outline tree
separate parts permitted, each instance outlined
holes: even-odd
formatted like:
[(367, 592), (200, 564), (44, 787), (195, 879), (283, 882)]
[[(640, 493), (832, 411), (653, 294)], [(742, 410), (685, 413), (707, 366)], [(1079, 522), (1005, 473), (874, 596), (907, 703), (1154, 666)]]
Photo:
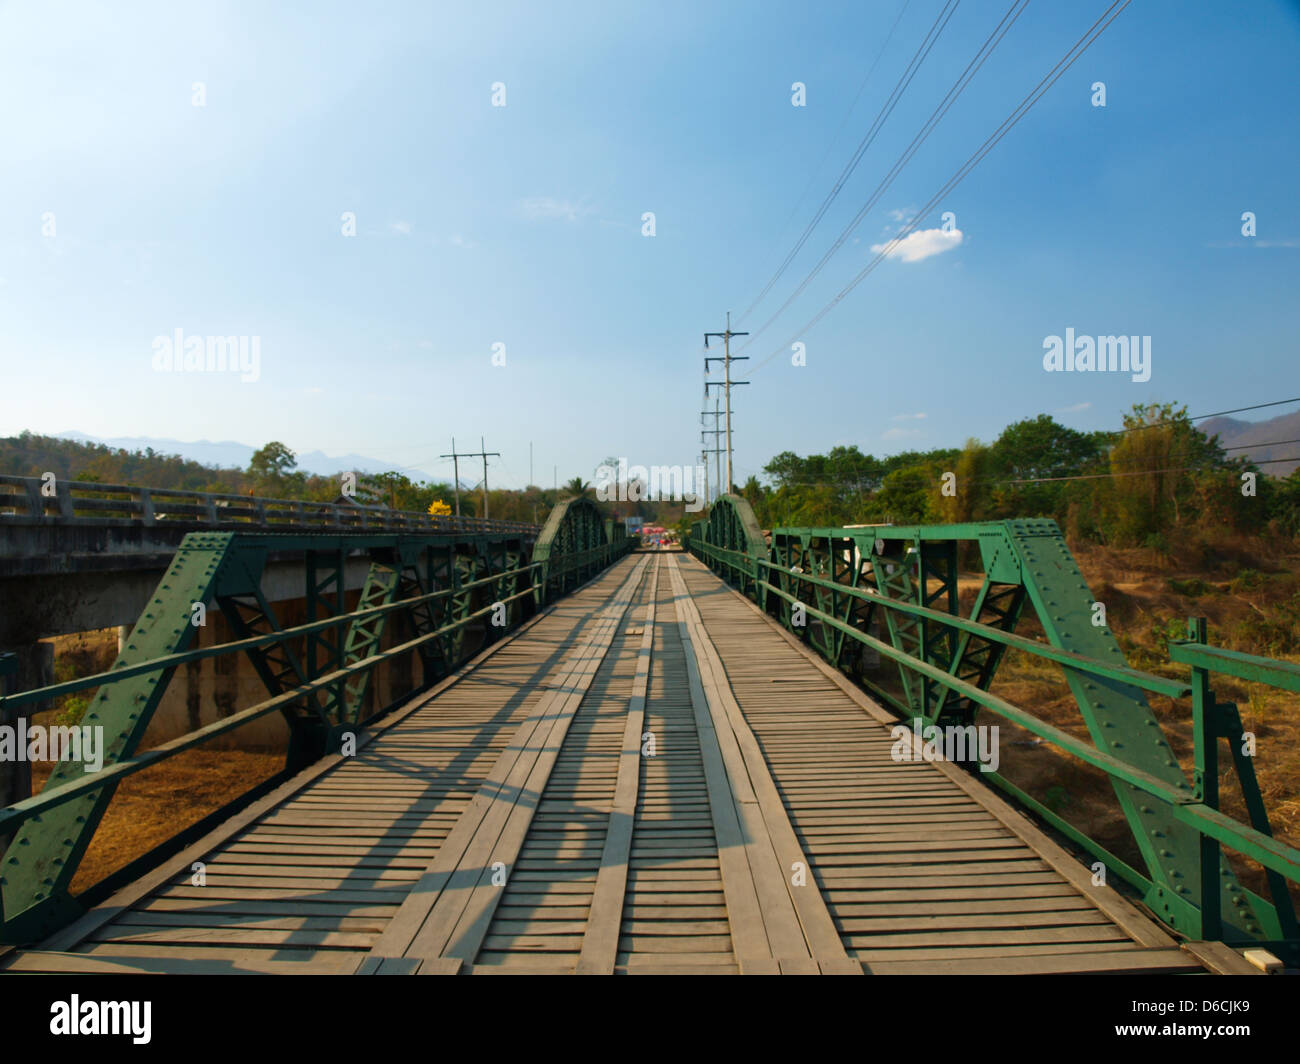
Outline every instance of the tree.
[(906, 467), (887, 474), (884, 478), (881, 490), (876, 495), (877, 503), (884, 516), (895, 523), (902, 524), (922, 523), (927, 520), (931, 511), (931, 496), (936, 495), (939, 481), (920, 467)]
[(962, 523), (986, 520), (994, 516), (994, 511), (989, 473), (991, 466), (991, 451), (976, 439), (969, 439), (950, 470), (944, 470), (955, 474), (955, 494), (947, 496), (940, 495), (939, 510), (943, 520), (948, 523)]
[(773, 480), (778, 488), (788, 488), (796, 486), (805, 475), (804, 470), (805, 464), (804, 460), (792, 452), (786, 451), (777, 455), (765, 465), (762, 471)]
[[(989, 449), (990, 472), (1000, 481), (993, 493), (997, 510), (1007, 516), (1059, 516), (1064, 512), (1067, 482), (1055, 478), (1076, 476), (1099, 463), (1108, 441), (1107, 434), (1079, 432), (1060, 424), (1045, 413), (1034, 418), (1020, 421), (1007, 427)], [(1041, 478), (1045, 483), (1032, 483)]]
[(301, 488), (305, 482), (305, 474), (295, 472), (297, 464), (295, 452), (279, 441), (271, 441), (254, 453), (250, 460), (247, 473), (253, 479), (255, 491), (260, 494), (284, 494), (294, 488)]
[(1211, 440), (1193, 426), (1184, 407), (1167, 404), (1135, 404), (1131, 413), (1124, 416), (1124, 430), (1109, 453), (1111, 477), (1097, 492), (1102, 518), (1100, 530), (1116, 543), (1159, 546), (1168, 542), (1165, 532), (1181, 523), (1193, 498), (1197, 471), (1226, 468), (1229, 464), (1217, 439)]
[(581, 497), (589, 494), (592, 490), (592, 485), (584, 481), (581, 476), (576, 476), (563, 486), (562, 492), (574, 497)]

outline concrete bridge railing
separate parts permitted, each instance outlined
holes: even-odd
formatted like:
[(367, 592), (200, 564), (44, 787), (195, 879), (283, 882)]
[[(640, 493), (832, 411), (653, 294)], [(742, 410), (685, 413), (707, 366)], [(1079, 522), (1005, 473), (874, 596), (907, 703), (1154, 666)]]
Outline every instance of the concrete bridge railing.
[(328, 503), (65, 480), (56, 480), (0, 474), (0, 521), (185, 527), (195, 529), (281, 530), (285, 531), (342, 530), (537, 532), (539, 527), (528, 523), (433, 515), (354, 503)]

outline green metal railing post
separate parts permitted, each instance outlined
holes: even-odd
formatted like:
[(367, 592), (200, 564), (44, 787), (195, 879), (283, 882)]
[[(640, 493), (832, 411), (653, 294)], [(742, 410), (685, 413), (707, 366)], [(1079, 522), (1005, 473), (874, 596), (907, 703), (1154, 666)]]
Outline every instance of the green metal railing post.
[[(1192, 699), (1194, 754), (1194, 791), (1198, 800), (1216, 811), (1219, 806), (1217, 730), (1215, 724), (1214, 702), (1208, 669), (1197, 665), (1192, 667)], [(1202, 833), (1199, 840), (1199, 876), (1201, 888), (1201, 901), (1198, 936), (1204, 940), (1218, 940), (1222, 935), (1221, 893), (1219, 887), (1221, 849), (1218, 840)], [(1206, 618), (1188, 618), (1188, 639), (1204, 646), (1207, 638)]]

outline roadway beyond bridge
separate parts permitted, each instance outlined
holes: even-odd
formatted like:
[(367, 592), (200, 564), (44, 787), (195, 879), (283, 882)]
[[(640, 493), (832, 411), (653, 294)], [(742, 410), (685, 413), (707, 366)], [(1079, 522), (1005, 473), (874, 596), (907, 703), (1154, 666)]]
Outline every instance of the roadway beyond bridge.
[(922, 973), (1191, 972), (1232, 965), (1233, 950), (1182, 949), (1172, 934), (1109, 887), (1093, 887), (1091, 872), (987, 787), (954, 764), (893, 760), (890, 716), (695, 559), (675, 553), (635, 553), (624, 558), (385, 720), (351, 756), (330, 753), (190, 847), (35, 947), (0, 959), (9, 972), (566, 973)]

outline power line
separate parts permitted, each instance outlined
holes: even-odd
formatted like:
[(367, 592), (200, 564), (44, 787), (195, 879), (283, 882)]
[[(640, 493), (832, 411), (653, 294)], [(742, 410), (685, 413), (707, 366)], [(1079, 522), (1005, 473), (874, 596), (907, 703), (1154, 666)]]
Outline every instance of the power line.
[[(1244, 412), (1300, 402), (1300, 397), (1290, 399), (1258, 404), (1191, 417), (1186, 420), (1191, 421), (1197, 421), (1226, 415), (1234, 413)], [(1153, 428), (1176, 423), (1176, 421), (1165, 420), (1148, 424), (1135, 426), (1117, 430), (1111, 430), (1112, 434), (1121, 434)]]
[(816, 213), (776, 271), (759, 294), (740, 316), (740, 321), (744, 320), (765, 297), (791, 263), (844, 185), (898, 103), (950, 20), (961, 0), (947, 0), (941, 10), (871, 126)]
[(941, 199), (953, 190), (1024, 116), (1129, 4), (1132, 0), (1116, 0), (1111, 5), (1000, 125), (937, 192), (854, 279), (808, 322), (754, 368), (759, 368), (781, 355), (788, 346), (815, 326), (833, 309), (905, 239), (917, 228)]
[(795, 290), (755, 333), (755, 338), (771, 325), (805, 290), (853, 233), (936, 128), (1023, 12), (1030, 0), (1013, 0), (1006, 12), (981, 45), (965, 69), (933, 111), (909, 144), (835, 241)]
[(1272, 441), (1222, 448), (1226, 451), (1230, 451), (1282, 445), (1300, 443), (1300, 439), (1289, 439), (1291, 440)]
[[(866, 455), (878, 464), (875, 468), (858, 464), (849, 468), (848, 477), (838, 480), (824, 480), (812, 478), (779, 478), (782, 484), (809, 486), (843, 486), (852, 482), (851, 477), (880, 472), (879, 466), (886, 464), (890, 458), (877, 459)], [(1187, 421), (1192, 422), (1222, 416), (1300, 402), (1300, 396), (1292, 399), (1273, 401), (1188, 417)], [(1124, 475), (1141, 475), (1130, 473), (1120, 474), (1094, 474), (1048, 478), (1029, 478), (1021, 480), (981, 480), (980, 483), (1032, 483)], [(1181, 423), (1177, 420), (1167, 420), (1149, 424), (1114, 430), (1096, 430), (1095, 434), (1116, 436), (1135, 431)], [(1225, 452), (1263, 447), (1300, 443), (1300, 439), (1263, 442), (1222, 448)], [(1277, 464), (1300, 459), (1272, 459), (1257, 461), (1247, 458), (1253, 465)], [(775, 476), (763, 469), (750, 475)], [(936, 448), (937, 451), (959, 452), (960, 448)], [(1194, 468), (1214, 469), (1223, 467), (1207, 466)], [(914, 452), (923, 455), (933, 452)]]
[[(809, 179), (782, 226), (780, 231), (784, 233), (810, 191), (831, 153), (880, 61), (883, 57), (911, 1), (904, 0), (898, 14), (875, 59), (863, 79), (839, 126), (829, 141), (821, 159), (811, 173)], [(757, 303), (757, 299), (742, 313), (740, 324)]]
[(481, 452), (456, 452), (454, 437), (452, 439), (453, 453), (440, 455), (440, 458), (452, 458), (454, 465), (454, 485), (456, 512), (456, 516), (460, 517), (460, 487), (458, 469), (458, 457), (482, 457), (484, 469), (482, 488), (484, 512), (482, 517), (486, 520), (488, 515), (487, 457), (492, 456), (500, 457), (500, 452), (485, 452), (485, 444), (481, 436)]
[[(1160, 469), (1073, 475), (1057, 477), (1024, 478), (1007, 480), (987, 479), (977, 479), (973, 483), (992, 484), (1030, 484), (1127, 477), (1171, 473), (1201, 471), (1241, 472), (1239, 470), (1221, 466), (1189, 466)], [(1251, 463), (1258, 465), (1300, 461), (1300, 455), (1291, 458), (1271, 459)]]
[[(1032, 484), (1151, 475), (1169, 473), (1203, 471), (1238, 472), (1242, 470), (1221, 466), (1189, 466), (1159, 469), (1047, 477), (1010, 479), (978, 478), (970, 482), (978, 484)], [(784, 480), (783, 485), (793, 485), (807, 487), (841, 487), (850, 482), (804, 479), (796, 478)], [(1251, 463), (1258, 465), (1300, 462), (1300, 455), (1287, 458), (1271, 459)]]
[[(1296, 398), (1246, 406), (1238, 408), (1189, 417), (1185, 419), (1188, 423), (1226, 415), (1300, 402), (1300, 397)], [(1184, 423), (1178, 418), (1174, 418), (1110, 430), (1094, 430), (1097, 434), (1115, 436)], [(1252, 446), (1267, 446), (1271, 444), (1253, 444), (1240, 447), (1224, 447), (1224, 451), (1241, 449)], [(1276, 444), (1295, 442), (1299, 441), (1276, 441)]]

